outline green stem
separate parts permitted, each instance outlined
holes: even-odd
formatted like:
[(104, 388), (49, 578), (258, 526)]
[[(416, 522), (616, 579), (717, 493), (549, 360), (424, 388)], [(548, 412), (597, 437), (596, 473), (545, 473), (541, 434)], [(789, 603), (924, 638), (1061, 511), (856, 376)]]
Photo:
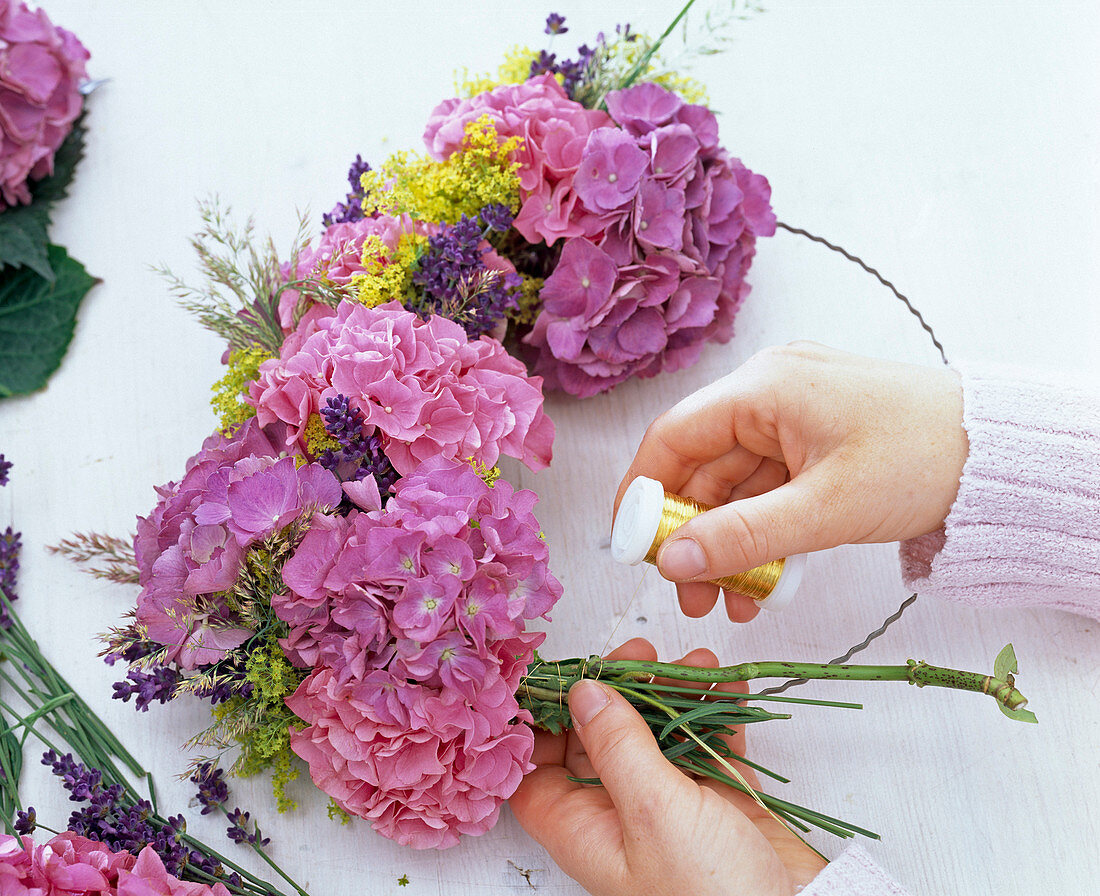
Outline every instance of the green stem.
[(631, 86), (638, 77), (644, 73), (650, 61), (667, 38), (675, 29), (683, 19), (694, 4), (695, 0), (688, 0), (667, 28), (647, 50), (624, 79), (621, 85), (621, 90)]
[[(544, 663), (541, 668), (533, 664), (529, 684), (525, 683), (528, 690), (552, 690), (551, 675), (563, 684), (584, 678), (642, 680), (654, 677), (710, 683), (726, 683), (747, 681), (763, 678), (800, 678), (818, 680), (906, 681), (919, 687), (930, 686), (977, 692), (987, 694), (1009, 710), (1022, 709), (1028, 701), (1010, 682), (988, 675), (933, 666), (923, 661), (909, 660), (905, 666), (875, 666), (778, 662), (753, 662), (718, 668), (696, 668), (667, 663), (625, 660), (606, 661), (596, 656), (585, 660), (574, 660), (561, 663)], [(564, 675), (554, 676), (552, 670), (560, 670)]]
[[(289, 884), (291, 885), (300, 896), (309, 896), (309, 894), (300, 886), (272, 860), (258, 843), (250, 841), (250, 845), (254, 852), (280, 876)], [(219, 804), (219, 808), (223, 815), (228, 819), (230, 815), (223, 804)]]

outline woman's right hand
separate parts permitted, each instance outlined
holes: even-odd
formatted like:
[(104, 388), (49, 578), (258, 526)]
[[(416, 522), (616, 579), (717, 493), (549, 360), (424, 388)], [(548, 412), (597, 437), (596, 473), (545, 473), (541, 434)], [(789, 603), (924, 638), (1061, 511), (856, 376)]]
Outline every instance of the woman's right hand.
[[(662, 545), (656, 560), (663, 577), (677, 582), (681, 607), (688, 616), (703, 616), (715, 605), (718, 589), (706, 580), (741, 572), (780, 557), (852, 543), (891, 542), (925, 534), (940, 528), (955, 498), (968, 450), (959, 377), (953, 371), (860, 357), (810, 342), (763, 350), (727, 376), (687, 397), (651, 423), (619, 488), (615, 509), (629, 483), (638, 475), (658, 479), (668, 491), (719, 507), (690, 520)], [(756, 605), (750, 598), (726, 592), (726, 610), (732, 621), (746, 621), (756, 614)]]

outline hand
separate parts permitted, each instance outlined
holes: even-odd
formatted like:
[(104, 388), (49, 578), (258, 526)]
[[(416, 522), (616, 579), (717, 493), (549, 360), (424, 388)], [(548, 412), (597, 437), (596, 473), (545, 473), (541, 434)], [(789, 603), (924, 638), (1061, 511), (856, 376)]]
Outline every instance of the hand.
[[(546, 848), (556, 863), (595, 896), (707, 896), (792, 894), (795, 885), (809, 883), (826, 863), (748, 796), (717, 782), (691, 779), (663, 757), (646, 723), (622, 696), (599, 682), (581, 681), (570, 690), (569, 705), (576, 728), (557, 737), (537, 731), (533, 760), (537, 768), (526, 776), (509, 804), (523, 828)], [(634, 639), (609, 655), (611, 659), (657, 660), (656, 650), (643, 639)], [(700, 667), (717, 667), (715, 654), (701, 649), (691, 652), (679, 662)], [(744, 732), (740, 731), (728, 741), (735, 751), (744, 756)], [(570, 782), (569, 777), (600, 777), (603, 787)], [(754, 788), (758, 783), (749, 768), (738, 769)], [(744, 691), (744, 684), (719, 686), (725, 691)]]
[[(850, 543), (891, 542), (925, 534), (940, 528), (955, 498), (969, 445), (962, 423), (962, 394), (957, 374), (945, 368), (929, 368), (865, 358), (809, 342), (761, 351), (729, 375), (687, 397), (651, 424), (620, 486), (615, 508), (629, 483), (640, 474), (661, 481), (667, 490), (718, 507), (688, 522), (663, 544), (656, 559), (662, 576), (679, 583), (680, 606), (687, 616), (703, 616), (714, 607), (718, 589), (705, 580), (741, 572), (773, 559)], [(731, 621), (747, 621), (756, 615), (756, 604), (748, 597), (726, 593), (726, 608)]]

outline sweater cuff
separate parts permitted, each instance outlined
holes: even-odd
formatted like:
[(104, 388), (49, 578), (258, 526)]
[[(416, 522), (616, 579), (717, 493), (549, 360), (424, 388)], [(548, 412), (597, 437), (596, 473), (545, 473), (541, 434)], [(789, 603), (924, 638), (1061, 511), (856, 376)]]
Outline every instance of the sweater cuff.
[(957, 497), (942, 530), (901, 543), (902, 574), (908, 586), (919, 592), (979, 606), (1047, 606), (1100, 617), (1100, 395), (1083, 382), (1026, 379), (1007, 369), (980, 372), (960, 370), (964, 401), (964, 423), (970, 446)]
[(871, 860), (870, 856), (859, 845), (853, 844), (814, 878), (806, 887), (799, 891), (798, 896), (908, 896), (907, 892), (897, 884)]

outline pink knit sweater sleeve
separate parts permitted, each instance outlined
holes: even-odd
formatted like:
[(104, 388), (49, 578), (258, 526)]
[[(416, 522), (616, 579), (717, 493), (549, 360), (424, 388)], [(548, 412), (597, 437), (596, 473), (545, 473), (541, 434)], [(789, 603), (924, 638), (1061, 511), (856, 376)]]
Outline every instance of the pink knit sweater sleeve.
[(908, 896), (910, 895), (875, 865), (864, 849), (857, 844), (853, 844), (839, 857), (828, 865), (807, 885), (799, 892), (799, 896)]
[(970, 445), (956, 501), (940, 531), (901, 544), (902, 573), (908, 586), (920, 593), (981, 606), (1047, 606), (1100, 618), (1100, 393), (1095, 382), (1071, 381), (1068, 377), (1039, 379), (1009, 370), (983, 371), (961, 370), (964, 399), (964, 423)]
[[(1048, 606), (1100, 618), (1100, 394), (1095, 383), (1045, 378), (1006, 369), (979, 371), (961, 370), (964, 399), (964, 423), (970, 445), (956, 501), (940, 531), (901, 544), (902, 572), (908, 586), (921, 593), (981, 606)], [(801, 891), (800, 896), (906, 896), (905, 891), (876, 866), (865, 851), (857, 845), (850, 847)]]

